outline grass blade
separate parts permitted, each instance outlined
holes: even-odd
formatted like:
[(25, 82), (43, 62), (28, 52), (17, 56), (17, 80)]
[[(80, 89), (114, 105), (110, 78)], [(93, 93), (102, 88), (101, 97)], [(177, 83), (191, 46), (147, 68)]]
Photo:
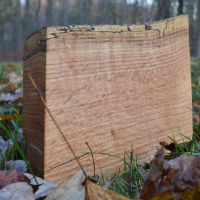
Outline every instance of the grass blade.
[(21, 149), (18, 143), (10, 131), (6, 128), (2, 122), (0, 122), (0, 125), (2, 128), (12, 141), (14, 146), (17, 150), (22, 158), (25, 162), (33, 177), (37, 185), (38, 185), (37, 179), (36, 178), (28, 161), (27, 160), (25, 155)]

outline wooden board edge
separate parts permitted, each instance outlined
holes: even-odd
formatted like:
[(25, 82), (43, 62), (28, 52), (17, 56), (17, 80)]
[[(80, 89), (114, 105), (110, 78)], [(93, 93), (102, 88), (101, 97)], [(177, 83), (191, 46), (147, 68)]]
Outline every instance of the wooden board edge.
[(122, 33), (122, 32), (126, 33), (137, 34), (135, 35), (141, 34), (142, 38), (144, 35), (160, 37), (171, 34), (171, 33), (178, 32), (189, 29), (189, 25), (188, 16), (186, 15), (179, 15), (181, 16), (174, 17), (159, 21), (146, 24), (126, 25), (71, 25), (65, 26), (51, 27), (47, 27), (47, 40), (52, 39), (58, 38), (57, 34), (76, 32), (95, 32), (93, 33), (101, 32)]

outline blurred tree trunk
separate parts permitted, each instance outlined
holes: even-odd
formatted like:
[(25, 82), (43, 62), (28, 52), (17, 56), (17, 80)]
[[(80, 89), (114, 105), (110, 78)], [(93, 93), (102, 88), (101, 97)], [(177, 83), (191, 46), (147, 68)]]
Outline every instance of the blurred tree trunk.
[(86, 8), (87, 12), (86, 10), (87, 16), (86, 14), (87, 19), (87, 23), (89, 24), (93, 24), (93, 22), (94, 18), (93, 20), (95, 12), (93, 12), (92, 8), (93, 10), (93, 5), (94, 1), (92, 0), (87, 0)]
[(122, 12), (121, 10), (122, 14), (122, 19), (121, 24), (127, 24), (127, 18), (128, 14), (127, 16), (128, 13), (127, 0), (123, 0), (122, 4), (123, 2), (122, 8)]
[(15, 52), (19, 50), (21, 41), (21, 4), (20, 0), (15, 0), (13, 7), (14, 12), (12, 18), (13, 29), (12, 38), (11, 46), (13, 51), (15, 51)]
[(200, 1), (198, 0), (198, 5), (197, 9), (198, 7), (197, 16), (197, 28), (198, 26), (197, 31), (198, 35), (197, 36), (197, 56), (200, 57)]
[(40, 26), (40, 20), (39, 15), (41, 7), (41, 0), (37, 0), (37, 4), (35, 14), (35, 20), (34, 21), (35, 25), (35, 29), (38, 29)]
[(68, 24), (68, 0), (61, 0), (61, 4), (60, 2), (61, 7), (61, 11), (59, 13), (59, 25), (63, 25), (63, 26)]
[(46, 8), (46, 25), (49, 26), (54, 25), (54, 18), (53, 14), (54, 10), (53, 12), (54, 8), (54, 0), (48, 0)]
[[(1, 0), (0, 3), (0, 37), (0, 59), (7, 59), (7, 54), (6, 56), (7, 51), (11, 50), (12, 46), (11, 44), (12, 32), (13, 34), (12, 28), (13, 22), (12, 24), (13, 6), (13, 1), (11, 0)], [(8, 29), (10, 30), (12, 31), (8, 31)]]
[(108, 0), (99, 0), (98, 3), (98, 8), (100, 12), (98, 16), (98, 24), (106, 24), (108, 20), (108, 10), (109, 4)]
[(189, 21), (189, 27), (190, 33), (189, 31), (190, 39), (189, 37), (190, 41), (190, 50), (192, 55), (195, 55), (195, 53), (197, 50), (197, 46), (194, 41), (195, 41), (197, 37), (196, 36), (195, 26), (194, 15), (195, 0), (191, 0), (186, 2), (185, 1), (186, 11), (187, 15), (188, 13)]
[(178, 0), (178, 15), (182, 15), (183, 13), (184, 1), (182, 0)]
[(148, 20), (154, 21), (152, 20), (156, 20), (156, 16), (155, 13), (157, 9), (157, 0), (153, 0), (153, 2), (151, 6), (150, 7), (149, 17), (150, 19)]
[(6, 6), (7, 2), (5, 2), (5, 0), (4, 1), (0, 1), (0, 14), (1, 12), (0, 17), (0, 37), (1, 35), (0, 40), (0, 59), (2, 59), (3, 55), (2, 56), (4, 47), (5, 39), (4, 40), (5, 33), (5, 29), (4, 31), (5, 27), (4, 29), (5, 24), (4, 20), (5, 16), (5, 13), (7, 13), (7, 9), (5, 10), (6, 9), (2, 9)]
[(156, 20), (158, 20), (165, 19), (171, 17), (171, 0), (157, 0), (157, 7), (156, 18), (155, 16)]
[(25, 15), (24, 17), (25, 25), (24, 29), (26, 29), (22, 32), (24, 32), (24, 37), (26, 37), (31, 34), (33, 30), (32, 27), (33, 26), (32, 22), (33, 24), (32, 20), (32, 16), (30, 8), (30, 0), (26, 0), (25, 3)]
[[(118, 23), (117, 20), (117, 15), (118, 13), (116, 12), (117, 4), (115, 0), (107, 0), (106, 4), (105, 5), (105, 9), (104, 13), (105, 17), (105, 24), (118, 24), (125, 23), (120, 20), (122, 19), (118, 19)], [(118, 18), (122, 18), (121, 17), (120, 13)], [(120, 12), (121, 8), (120, 10), (119, 8), (119, 14)]]
[(134, 3), (132, 14), (132, 23), (136, 24), (137, 23), (138, 13), (138, 0), (135, 0)]
[[(97, 13), (94, 12), (96, 11), (92, 12), (91, 8), (93, 4), (93, 0), (78, 0), (76, 4), (78, 8), (78, 15), (77, 15), (79, 18), (79, 24), (91, 24), (95, 21), (93, 15)], [(101, 12), (104, 12), (104, 10), (101, 10)]]
[(143, 24), (146, 20), (146, 9), (147, 5), (146, 4), (146, 0), (141, 0), (141, 16), (142, 14), (141, 19), (141, 21)]
[(84, 0), (80, 0), (78, 1), (79, 3), (79, 18), (80, 24), (84, 24), (85, 23), (84, 14)]

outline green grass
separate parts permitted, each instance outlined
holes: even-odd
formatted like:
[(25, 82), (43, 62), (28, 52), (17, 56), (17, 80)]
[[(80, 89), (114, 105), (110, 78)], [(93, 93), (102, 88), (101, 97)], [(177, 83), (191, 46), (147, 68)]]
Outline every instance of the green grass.
[(5, 126), (2, 122), (0, 122), (0, 126), (4, 132), (8, 137), (8, 138), (12, 140), (13, 144), (12, 148), (6, 152), (5, 156), (3, 156), (2, 162), (3, 162), (1, 167), (4, 166), (5, 166), (5, 162), (8, 160), (16, 160), (20, 159), (24, 160), (28, 168), (28, 169), (33, 176), (38, 186), (38, 183), (33, 171), (26, 157), (26, 153), (25, 150), (22, 136), (19, 132), (19, 126), (21, 123), (21, 119), (19, 120), (17, 120), (16, 124), (12, 119), (13, 127), (13, 128), (15, 132), (13, 134), (13, 131)]
[(172, 137), (169, 137), (171, 141), (171, 143), (174, 143), (175, 145), (175, 150), (171, 152), (166, 155), (166, 160), (170, 160), (179, 156), (185, 154), (189, 156), (196, 155), (200, 156), (200, 144), (199, 135), (195, 136), (195, 134), (193, 134), (192, 138), (190, 138), (184, 135), (180, 132), (178, 133), (180, 134), (182, 139), (182, 143), (179, 142)]
[(111, 154), (103, 153), (92, 153), (95, 154), (100, 154), (106, 156), (112, 157), (120, 160), (123, 164), (123, 169), (118, 171), (118, 173), (109, 175), (107, 176), (102, 172), (101, 178), (97, 178), (93, 176), (90, 176), (90, 180), (91, 179), (103, 186), (104, 184), (105, 186), (107, 182), (111, 181), (111, 183), (109, 187), (110, 189), (131, 199), (138, 195), (141, 191), (144, 183), (144, 178), (140, 171), (138, 167), (137, 160), (133, 155), (133, 151), (131, 148), (131, 152), (129, 155), (126, 151), (123, 158), (121, 158)]
[[(21, 159), (24, 160), (27, 166), (29, 171), (33, 176), (35, 178), (34, 172), (33, 172), (31, 167), (26, 157), (26, 153), (25, 142), (22, 134), (20, 131), (22, 123), (22, 115), (21, 108), (17, 105), (13, 106), (15, 105), (5, 102), (0, 102), (0, 113), (1, 111), (0, 118), (1, 116), (0, 125), (0, 136), (6, 141), (10, 139), (11, 139), (13, 145), (9, 147), (5, 153), (5, 155), (1, 154), (0, 157), (0, 169), (2, 170), (6, 169), (5, 165), (6, 161), (13, 160), (17, 160)], [(1, 93), (15, 93), (15, 91), (9, 88), (9, 90), (4, 89), (4, 87), (8, 85), (10, 88), (9, 84), (14, 85), (16, 86), (12, 87), (16, 89), (21, 89), (22, 88), (22, 62), (9, 62), (7, 63), (0, 63), (0, 87)], [(17, 82), (15, 82), (15, 81), (18, 77), (21, 81)], [(37, 184), (37, 180), (35, 179), (35, 180)], [(12, 79), (13, 83), (11, 81)]]

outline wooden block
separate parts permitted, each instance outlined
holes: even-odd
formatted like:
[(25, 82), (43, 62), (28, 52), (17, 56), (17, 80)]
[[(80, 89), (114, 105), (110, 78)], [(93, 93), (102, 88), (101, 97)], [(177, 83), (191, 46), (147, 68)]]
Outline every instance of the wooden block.
[[(24, 88), (23, 129), (28, 142), (28, 157), (36, 174), (48, 180), (58, 183), (70, 175), (75, 173), (79, 168), (72, 154), (66, 146), (56, 127), (41, 102), (39, 97), (27, 77), (26, 70), (30, 71), (56, 120), (78, 156), (83, 166), (90, 165), (89, 172), (93, 170), (91, 155), (81, 156), (86, 152), (90, 152), (84, 142), (88, 142), (94, 152), (104, 152), (118, 156), (123, 157), (125, 151), (130, 151), (132, 145), (135, 153), (141, 163), (151, 160), (158, 146), (159, 141), (169, 141), (168, 136), (173, 136), (179, 141), (181, 137), (179, 131), (188, 137), (192, 137), (192, 108), (189, 43), (188, 36), (188, 19), (185, 15), (146, 25), (120, 26), (116, 25), (94, 26), (73, 26), (44, 28), (33, 34), (25, 41), (24, 56)], [(95, 161), (97, 169), (102, 168), (103, 172), (115, 171), (124, 164), (118, 159), (106, 156), (95, 154)]]

